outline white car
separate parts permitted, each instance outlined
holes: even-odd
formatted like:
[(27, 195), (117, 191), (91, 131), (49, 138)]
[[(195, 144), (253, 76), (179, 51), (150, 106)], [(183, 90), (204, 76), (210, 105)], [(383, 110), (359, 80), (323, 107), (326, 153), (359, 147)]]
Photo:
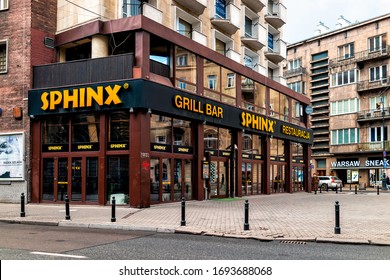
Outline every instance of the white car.
[(332, 176), (319, 176), (319, 182), (318, 186), (323, 189), (326, 190), (330, 189), (335, 190), (342, 188), (342, 182), (338, 177)]

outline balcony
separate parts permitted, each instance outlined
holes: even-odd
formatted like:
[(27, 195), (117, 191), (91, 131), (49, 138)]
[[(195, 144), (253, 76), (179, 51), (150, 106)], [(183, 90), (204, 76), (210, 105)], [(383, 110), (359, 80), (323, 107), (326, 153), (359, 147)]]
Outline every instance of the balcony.
[(226, 7), (226, 11), (221, 11), (217, 13), (215, 13), (214, 17), (211, 18), (211, 22), (214, 26), (230, 35), (233, 35), (240, 27), (240, 12), (239, 8), (232, 4), (228, 4)]
[(300, 68), (292, 69), (284, 71), (284, 76), (285, 78), (289, 78), (302, 75), (306, 75), (306, 68), (302, 67), (298, 67)]
[(358, 52), (353, 54), (349, 57), (345, 57), (345, 56), (333, 59), (330, 59), (329, 66), (331, 68), (348, 65), (350, 64), (373, 60), (386, 58), (390, 56), (390, 45), (385, 47), (374, 51), (370, 50), (366, 50), (361, 52)]
[(390, 77), (386, 77), (379, 80), (373, 81), (365, 80), (367, 81), (362, 81), (358, 82), (357, 87), (357, 91), (360, 92), (368, 91), (373, 90), (386, 88), (386, 87), (390, 86)]
[(141, 14), (146, 17), (155, 21), (161, 24), (162, 24), (162, 11), (159, 10), (154, 6), (148, 3), (144, 2), (142, 5), (138, 4), (124, 4), (123, 9), (123, 17), (129, 17)]
[(176, 2), (194, 13), (199, 16), (199, 15), (203, 14), (204, 11), (207, 6), (207, 0), (194, 0), (190, 1), (186, 0), (175, 0)]
[(271, 25), (275, 28), (278, 29), (283, 26), (286, 22), (286, 12), (287, 10), (285, 6), (281, 3), (276, 3), (278, 4), (269, 5), (269, 9), (267, 14), (265, 16), (265, 20)]
[(268, 49), (265, 53), (266, 58), (272, 62), (276, 64), (278, 64), (282, 61), (286, 59), (286, 43), (282, 40), (280, 39), (273, 42), (273, 48), (268, 47)]
[(386, 119), (384, 120), (390, 119), (390, 107), (386, 107), (383, 111), (380, 109), (373, 110), (369, 110), (359, 111), (357, 115), (357, 120), (358, 122), (375, 121), (381, 120)]
[(36, 66), (33, 67), (33, 88), (37, 88), (58, 87), (70, 85), (93, 83), (117, 80), (128, 79), (132, 79), (132, 74), (134, 62), (134, 54), (125, 54), (123, 55), (118, 55), (101, 58), (90, 59), (67, 62)]
[[(359, 143), (358, 146), (358, 151), (364, 152), (383, 151), (383, 149), (388, 150), (390, 149), (390, 141), (385, 141), (383, 142), (371, 142)], [(383, 146), (384, 144), (384, 148)]]
[(243, 43), (250, 48), (254, 50), (259, 50), (265, 46), (266, 46), (267, 42), (267, 30), (265, 27), (258, 23), (259, 24), (254, 25), (252, 34), (245, 34), (245, 36), (241, 38), (242, 43)]
[(265, 6), (266, 4), (263, 2), (266, 0), (242, 0), (243, 3), (251, 9), (257, 13), (261, 11)]
[(195, 30), (193, 30), (191, 34), (191, 38), (196, 42), (205, 46), (207, 46), (207, 36), (206, 36), (202, 33), (199, 32)]

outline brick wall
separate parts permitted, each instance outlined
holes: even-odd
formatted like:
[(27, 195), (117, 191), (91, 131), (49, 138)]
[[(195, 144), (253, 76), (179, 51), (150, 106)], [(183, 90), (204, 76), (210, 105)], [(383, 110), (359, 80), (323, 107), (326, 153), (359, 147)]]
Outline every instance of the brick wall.
[[(16, 1), (10, 1), (9, 9), (4, 11), (0, 11), (0, 40), (8, 40), (8, 72), (5, 74), (0, 74), (0, 107), (4, 111), (0, 117), (0, 133), (25, 132), (25, 149), (26, 169), (24, 182), (12, 182), (8, 185), (4, 185), (0, 184), (0, 202), (15, 202), (20, 201), (20, 192), (25, 192), (28, 199), (31, 188), (29, 184), (30, 180), (29, 176), (30, 162), (30, 120), (27, 115), (28, 107), (27, 101), (28, 91), (31, 87), (32, 77), (32, 65), (44, 64), (54, 62), (56, 57), (55, 50), (44, 46), (44, 36), (54, 38), (56, 19), (56, 0), (31, 0), (26, 2), (22, 5)], [(15, 108), (20, 108), (22, 111), (22, 118), (16, 119), (13, 114)]]

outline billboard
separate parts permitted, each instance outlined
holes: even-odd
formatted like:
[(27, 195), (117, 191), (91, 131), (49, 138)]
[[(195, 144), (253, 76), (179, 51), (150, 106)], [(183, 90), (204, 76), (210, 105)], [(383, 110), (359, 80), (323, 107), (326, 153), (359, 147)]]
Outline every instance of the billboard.
[(0, 134), (0, 181), (17, 181), (24, 180), (24, 133), (8, 133), (6, 134)]

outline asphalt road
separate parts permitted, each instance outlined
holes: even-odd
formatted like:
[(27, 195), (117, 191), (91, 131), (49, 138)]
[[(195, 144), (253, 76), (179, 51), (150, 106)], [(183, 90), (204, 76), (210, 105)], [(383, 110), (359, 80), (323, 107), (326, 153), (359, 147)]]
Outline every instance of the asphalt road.
[(250, 239), (225, 238), (212, 236), (144, 232), (63, 227), (0, 223), (0, 260), (69, 260), (76, 259), (99, 260), (390, 260), (390, 247), (386, 246), (358, 245), (349, 245), (322, 243), (276, 241), (268, 242), (262, 242)]

